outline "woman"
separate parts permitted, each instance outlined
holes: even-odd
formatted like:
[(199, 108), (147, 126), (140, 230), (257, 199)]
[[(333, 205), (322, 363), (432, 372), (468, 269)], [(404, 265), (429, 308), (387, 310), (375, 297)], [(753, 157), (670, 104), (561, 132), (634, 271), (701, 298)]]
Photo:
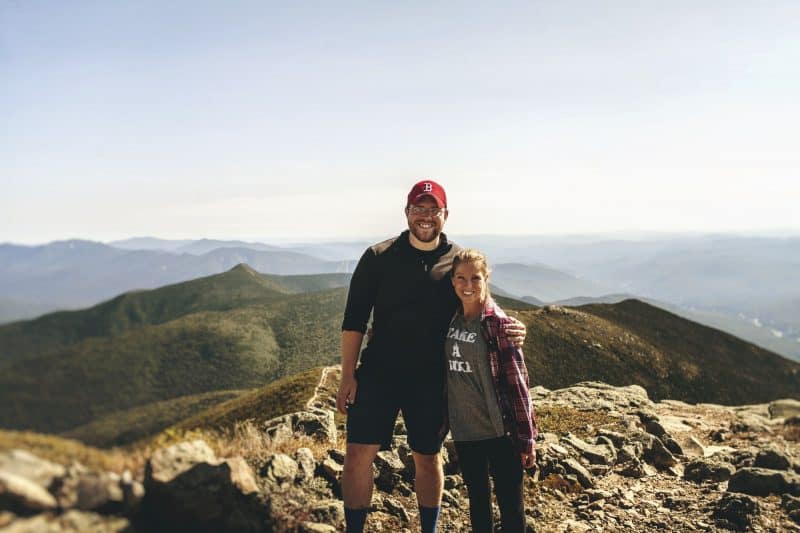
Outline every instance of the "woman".
[(534, 442), (536, 437), (535, 417), (530, 406), (527, 371), (521, 349), (515, 347), (503, 333), (502, 326), (510, 320), (491, 298), (488, 288), (489, 269), (485, 255), (477, 250), (466, 249), (459, 252), (453, 260), (452, 283), (462, 306), (452, 318), (446, 341), (448, 418), (464, 480), (469, 494), (471, 524), (474, 532), (493, 532), (489, 477), (491, 471), (504, 533), (525, 533), (525, 522), (522, 492), (523, 468), (531, 468), (535, 462)]

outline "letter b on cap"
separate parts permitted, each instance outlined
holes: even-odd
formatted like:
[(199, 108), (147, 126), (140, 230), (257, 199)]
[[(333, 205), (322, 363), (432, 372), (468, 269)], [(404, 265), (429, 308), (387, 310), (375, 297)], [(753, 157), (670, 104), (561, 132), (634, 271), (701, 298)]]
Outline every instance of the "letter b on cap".
[(432, 192), (432, 184), (428, 182), (424, 183), (424, 189), (423, 187), (424, 192)]

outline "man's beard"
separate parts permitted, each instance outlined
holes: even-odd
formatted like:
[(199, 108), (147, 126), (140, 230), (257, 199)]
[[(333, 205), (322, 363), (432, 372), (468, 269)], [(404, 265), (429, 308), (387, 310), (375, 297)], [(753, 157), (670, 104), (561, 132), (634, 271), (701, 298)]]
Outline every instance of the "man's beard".
[(434, 225), (430, 230), (424, 230), (415, 225), (411, 225), (410, 230), (414, 237), (421, 242), (428, 243), (435, 241), (439, 237), (441, 233), (441, 229)]

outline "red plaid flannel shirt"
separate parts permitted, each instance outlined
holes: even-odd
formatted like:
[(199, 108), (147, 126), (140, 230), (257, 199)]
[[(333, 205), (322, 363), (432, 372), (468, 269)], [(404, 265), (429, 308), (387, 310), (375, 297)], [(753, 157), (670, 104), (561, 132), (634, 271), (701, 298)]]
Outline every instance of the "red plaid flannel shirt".
[(504, 325), (513, 322), (491, 298), (488, 298), (481, 316), (481, 330), (488, 347), (488, 354), (491, 372), (498, 401), (504, 421), (505, 432), (511, 437), (520, 453), (532, 453), (537, 433), (535, 414), (531, 405), (529, 390), (529, 379), (522, 350), (516, 347), (506, 336), (503, 330)]

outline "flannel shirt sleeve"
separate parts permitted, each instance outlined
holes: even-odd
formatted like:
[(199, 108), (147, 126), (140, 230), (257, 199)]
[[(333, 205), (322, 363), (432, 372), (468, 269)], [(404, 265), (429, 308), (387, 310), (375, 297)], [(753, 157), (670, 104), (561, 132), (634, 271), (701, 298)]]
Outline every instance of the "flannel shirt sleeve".
[[(531, 403), (529, 389), (529, 378), (522, 349), (515, 346), (505, 335), (501, 324), (498, 333), (498, 343), (501, 378), (504, 382), (517, 431), (518, 443), (521, 452), (532, 453), (538, 431), (536, 426), (535, 415)], [(503, 325), (512, 321), (506, 318), (502, 321)]]

